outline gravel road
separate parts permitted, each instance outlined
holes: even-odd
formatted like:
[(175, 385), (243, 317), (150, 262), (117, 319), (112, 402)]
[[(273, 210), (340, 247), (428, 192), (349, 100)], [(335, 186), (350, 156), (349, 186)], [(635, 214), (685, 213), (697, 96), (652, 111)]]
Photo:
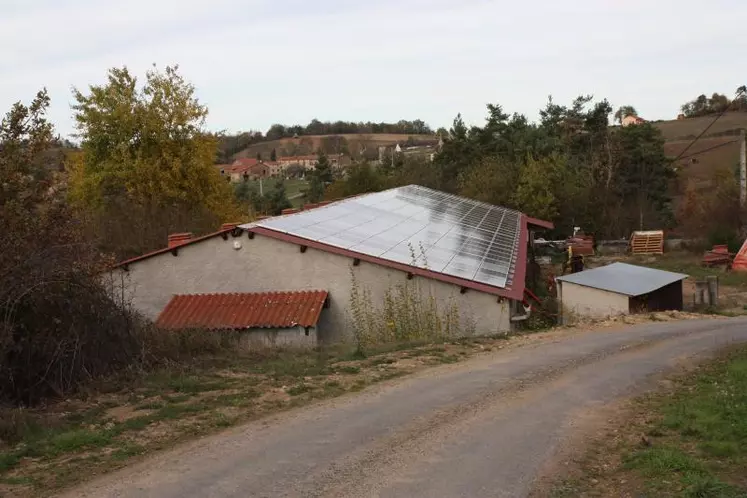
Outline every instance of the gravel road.
[(168, 451), (69, 492), (69, 497), (365, 497), (526, 497), (540, 472), (570, 438), (583, 432), (587, 415), (651, 385), (651, 376), (700, 359), (735, 342), (747, 342), (747, 319), (713, 319), (649, 324), (556, 337), (481, 356), (460, 364), (439, 367), (367, 390), (245, 425)]

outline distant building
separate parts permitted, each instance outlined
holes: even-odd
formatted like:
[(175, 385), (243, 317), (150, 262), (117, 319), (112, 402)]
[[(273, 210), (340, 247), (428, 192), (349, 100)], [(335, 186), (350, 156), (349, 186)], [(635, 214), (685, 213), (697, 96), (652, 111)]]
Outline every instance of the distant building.
[[(284, 172), (289, 166), (296, 165), (300, 166), (307, 170), (313, 170), (317, 164), (318, 156), (316, 155), (300, 155), (298, 156), (289, 156), (277, 158), (277, 162), (280, 166), (281, 172)], [(341, 154), (329, 154), (327, 157), (332, 168), (335, 169), (339, 168), (341, 164)]]
[(260, 178), (266, 178), (272, 175), (271, 168), (265, 163), (261, 162), (252, 166), (248, 167), (246, 174), (247, 177), (252, 180), (256, 180)]
[(628, 115), (623, 118), (621, 123), (623, 127), (632, 125), (636, 125), (641, 124), (646, 122), (646, 120), (635, 115)]

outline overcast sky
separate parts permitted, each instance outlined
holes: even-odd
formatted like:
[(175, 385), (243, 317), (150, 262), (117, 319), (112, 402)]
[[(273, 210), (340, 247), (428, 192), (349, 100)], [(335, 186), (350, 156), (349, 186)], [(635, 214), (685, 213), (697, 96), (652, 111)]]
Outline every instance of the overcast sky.
[(407, 0), (130, 0), (126, 2), (103, 0), (0, 0), (0, 110), (4, 113), (15, 100), (29, 101), (37, 89), (46, 86), (52, 98), (51, 119), (64, 137), (73, 131), (70, 107), (72, 88), (103, 82), (109, 67), (125, 65), (140, 76), (152, 65), (180, 64), (181, 72), (196, 86), (199, 99), (209, 107), (208, 128), (215, 130), (266, 130), (272, 123), (305, 124), (315, 117), (322, 120), (389, 121), (421, 118), (435, 128), (449, 125), (459, 111), (470, 125), (483, 122), (486, 102), (501, 103), (507, 111), (524, 113), (534, 120), (551, 93), (557, 103), (566, 103), (581, 93), (608, 98), (614, 106), (632, 104), (647, 119), (674, 119), (681, 104), (699, 94), (717, 91), (732, 96), (737, 87), (746, 83), (745, 58), (747, 51), (747, 3), (743, 0)]

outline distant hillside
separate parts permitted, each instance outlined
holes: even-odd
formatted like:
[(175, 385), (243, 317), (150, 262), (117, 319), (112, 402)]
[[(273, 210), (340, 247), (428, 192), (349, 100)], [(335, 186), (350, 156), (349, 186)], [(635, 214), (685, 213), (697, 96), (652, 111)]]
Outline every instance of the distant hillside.
[(382, 146), (413, 144), (436, 143), (439, 139), (434, 135), (384, 134), (343, 134), (339, 135), (309, 135), (256, 143), (233, 155), (232, 159), (247, 157), (256, 157), (259, 152), (263, 159), (269, 159), (274, 148), (278, 157), (310, 154), (314, 154), (320, 149), (329, 154), (343, 153), (354, 158), (366, 157), (370, 159), (378, 158), (378, 147)]
[[(684, 119), (654, 122), (652, 124), (661, 130), (664, 137), (667, 141), (693, 139), (713, 121), (715, 115)], [(747, 128), (747, 112), (730, 112), (723, 115), (708, 131), (706, 136), (711, 136), (725, 134), (738, 134), (739, 128)]]

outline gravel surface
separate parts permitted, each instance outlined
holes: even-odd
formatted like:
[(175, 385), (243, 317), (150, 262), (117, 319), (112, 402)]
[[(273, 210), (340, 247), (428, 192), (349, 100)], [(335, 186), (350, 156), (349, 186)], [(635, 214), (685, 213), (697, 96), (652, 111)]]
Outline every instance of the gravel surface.
[(439, 367), (398, 381), (389, 382), (358, 394), (348, 395), (239, 427), (168, 451), (69, 492), (68, 497), (283, 497), (287, 496), (380, 497), (510, 497), (527, 496), (540, 472), (572, 436), (583, 432), (588, 413), (647, 388), (653, 374), (665, 372), (684, 362), (697, 361), (735, 342), (747, 342), (747, 318), (657, 323), (573, 334), (568, 337), (551, 336), (518, 347), (485, 354), (460, 364)]

